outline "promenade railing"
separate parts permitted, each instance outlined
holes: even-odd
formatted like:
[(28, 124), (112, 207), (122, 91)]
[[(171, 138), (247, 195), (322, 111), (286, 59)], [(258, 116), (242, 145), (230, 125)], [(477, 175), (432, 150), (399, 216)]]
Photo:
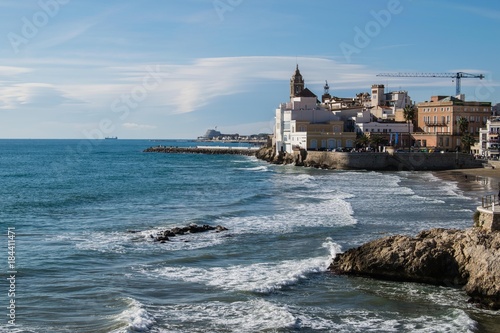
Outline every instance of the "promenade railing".
[(492, 208), (496, 205), (497, 207), (499, 204), (499, 198), (497, 195), (491, 194), (492, 195), (487, 195), (482, 197), (482, 207), (487, 209), (491, 209)]

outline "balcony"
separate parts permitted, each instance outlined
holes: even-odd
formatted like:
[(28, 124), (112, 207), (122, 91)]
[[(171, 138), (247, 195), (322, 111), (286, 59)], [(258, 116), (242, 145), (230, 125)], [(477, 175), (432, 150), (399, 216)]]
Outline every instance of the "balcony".
[(448, 126), (449, 122), (445, 121), (424, 121), (425, 125), (430, 127), (432, 126), (441, 127)]

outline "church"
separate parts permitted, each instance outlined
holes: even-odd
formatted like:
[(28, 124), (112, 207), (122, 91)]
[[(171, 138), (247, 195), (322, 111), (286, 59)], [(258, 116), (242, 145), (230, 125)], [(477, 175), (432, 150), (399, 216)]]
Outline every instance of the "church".
[(353, 148), (355, 145), (356, 134), (353, 130), (348, 132), (344, 131), (344, 122), (330, 110), (322, 106), (316, 95), (306, 87), (304, 81), (297, 64), (295, 72), (290, 80), (290, 102), (280, 104), (276, 111), (275, 132), (274, 141), (277, 152), (285, 152), (290, 153), (294, 150), (306, 149), (307, 150), (333, 150), (337, 148)]

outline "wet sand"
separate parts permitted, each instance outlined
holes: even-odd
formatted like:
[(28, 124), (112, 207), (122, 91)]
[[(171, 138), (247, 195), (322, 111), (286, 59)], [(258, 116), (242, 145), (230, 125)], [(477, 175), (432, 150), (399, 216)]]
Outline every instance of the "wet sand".
[(479, 197), (489, 194), (498, 194), (500, 189), (500, 169), (482, 168), (475, 168), (473, 169), (459, 169), (433, 172), (433, 174), (442, 179), (456, 181), (459, 188), (464, 191), (471, 192), (475, 192), (473, 196)]

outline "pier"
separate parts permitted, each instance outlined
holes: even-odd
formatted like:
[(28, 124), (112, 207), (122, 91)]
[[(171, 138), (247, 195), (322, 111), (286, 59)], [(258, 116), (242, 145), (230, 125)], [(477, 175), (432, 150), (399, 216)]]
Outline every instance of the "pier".
[(216, 146), (207, 146), (185, 147), (163, 146), (162, 145), (148, 148), (143, 152), (168, 153), (181, 153), (197, 154), (220, 155), (236, 155), (255, 156), (257, 150), (261, 147), (238, 147)]

